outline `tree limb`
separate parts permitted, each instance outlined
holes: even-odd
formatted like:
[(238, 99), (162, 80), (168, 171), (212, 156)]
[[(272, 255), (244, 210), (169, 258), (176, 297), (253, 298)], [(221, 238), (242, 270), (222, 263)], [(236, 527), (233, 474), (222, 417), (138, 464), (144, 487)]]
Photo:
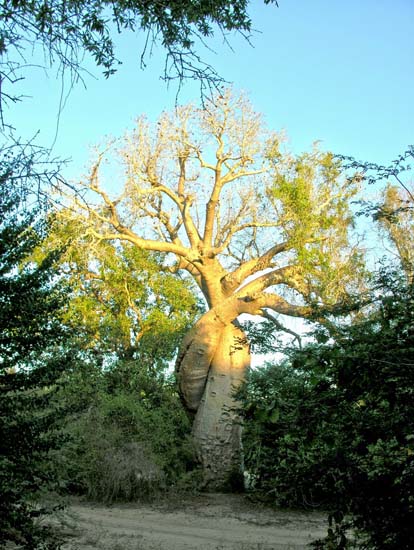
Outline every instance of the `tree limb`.
[(291, 247), (288, 242), (282, 242), (273, 246), (258, 258), (255, 258), (246, 262), (238, 267), (237, 269), (232, 272), (227, 274), (221, 281), (223, 289), (227, 292), (232, 292), (245, 281), (246, 278), (266, 269), (270, 267), (274, 256), (287, 250)]

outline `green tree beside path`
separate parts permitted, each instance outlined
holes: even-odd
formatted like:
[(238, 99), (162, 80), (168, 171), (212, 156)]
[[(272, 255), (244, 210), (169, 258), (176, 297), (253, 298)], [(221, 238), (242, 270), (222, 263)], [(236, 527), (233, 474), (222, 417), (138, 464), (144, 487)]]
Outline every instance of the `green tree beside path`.
[(47, 235), (48, 226), (42, 213), (37, 210), (23, 210), (23, 199), (11, 181), (16, 165), (4, 158), (1, 165), (0, 226), (0, 494), (0, 545), (10, 541), (28, 548), (36, 548), (44, 539), (44, 534), (35, 521), (40, 512), (38, 496), (43, 492), (53, 488), (58, 481), (47, 467), (48, 452), (60, 445), (52, 430), (60, 413), (53, 401), (59, 379), (69, 362), (66, 346), (68, 336), (62, 322), (62, 313), (67, 301), (66, 287), (59, 282), (59, 274), (55, 266), (58, 253), (51, 251), (39, 265), (29, 261), (32, 253)]

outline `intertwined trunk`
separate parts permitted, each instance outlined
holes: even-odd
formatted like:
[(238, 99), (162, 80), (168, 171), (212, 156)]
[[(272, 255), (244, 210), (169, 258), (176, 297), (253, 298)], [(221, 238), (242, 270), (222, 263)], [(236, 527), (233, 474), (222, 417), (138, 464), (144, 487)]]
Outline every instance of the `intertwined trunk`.
[(195, 413), (192, 434), (197, 453), (203, 469), (205, 487), (212, 489), (221, 489), (228, 486), (232, 477), (240, 476), (242, 471), (241, 424), (238, 412), (238, 406), (234, 394), (245, 377), (246, 371), (250, 365), (250, 353), (246, 337), (236, 321), (223, 324), (223, 319), (210, 313), (206, 314), (186, 337), (177, 364), (178, 378), (183, 399), (188, 409)]
[(229, 483), (231, 476), (241, 474), (242, 469), (241, 424), (237, 409), (237, 403), (234, 397), (234, 393), (244, 379), (246, 371), (250, 363), (250, 355), (244, 333), (233, 323), (223, 328), (216, 351), (210, 366), (203, 395), (195, 417), (193, 428), (193, 436), (197, 452), (203, 468), (204, 481), (209, 488), (221, 488)]

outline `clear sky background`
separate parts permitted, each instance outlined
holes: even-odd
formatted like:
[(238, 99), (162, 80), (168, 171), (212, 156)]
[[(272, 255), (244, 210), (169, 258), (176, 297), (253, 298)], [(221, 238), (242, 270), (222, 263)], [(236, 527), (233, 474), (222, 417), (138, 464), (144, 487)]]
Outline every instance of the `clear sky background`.
[[(253, 0), (249, 10), (257, 32), (252, 35), (253, 48), (240, 36), (229, 36), (233, 51), (218, 36), (208, 44), (217, 53), (205, 52), (205, 58), (237, 89), (243, 89), (248, 93), (256, 109), (264, 114), (269, 126), (274, 129), (285, 129), (295, 152), (306, 150), (314, 140), (320, 140), (325, 149), (380, 163), (388, 163), (414, 141), (414, 0), (279, 0), (279, 8)], [(109, 135), (119, 136), (132, 126), (135, 118), (145, 112), (154, 120), (162, 110), (174, 108), (177, 90), (173, 83), (169, 89), (160, 77), (163, 71), (164, 55), (161, 47), (156, 48), (144, 71), (139, 68), (140, 56), (145, 41), (142, 35), (123, 34), (117, 40), (117, 55), (123, 62), (116, 75), (106, 80), (92, 64), (86, 63), (96, 77), (85, 76), (86, 89), (80, 82), (70, 93), (60, 117), (57, 137), (53, 150), (54, 154), (73, 160), (66, 170), (66, 176), (75, 179), (85, 172), (91, 147)], [(53, 72), (47, 75), (40, 69), (32, 69), (21, 84), (22, 92), (31, 96), (11, 109), (9, 115), (21, 136), (29, 137), (39, 130), (37, 142), (48, 147), (54, 142), (61, 90), (61, 81)], [(187, 82), (179, 97), (179, 102), (199, 101), (199, 85), (195, 82)]]

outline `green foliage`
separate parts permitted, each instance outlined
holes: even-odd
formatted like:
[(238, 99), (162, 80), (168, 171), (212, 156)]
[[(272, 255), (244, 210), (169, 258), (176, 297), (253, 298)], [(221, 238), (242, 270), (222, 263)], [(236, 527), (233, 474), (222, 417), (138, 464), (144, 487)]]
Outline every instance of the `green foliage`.
[(62, 433), (68, 440), (63, 451), (56, 454), (55, 463), (63, 490), (85, 494), (90, 498), (107, 502), (145, 498), (175, 483), (193, 463), (192, 448), (189, 441), (190, 426), (172, 382), (162, 374), (173, 358), (182, 336), (202, 310), (192, 284), (170, 272), (163, 264), (163, 255), (141, 250), (129, 243), (97, 242), (79, 229), (75, 219), (61, 217), (58, 212), (53, 221), (53, 229), (45, 243), (35, 251), (33, 258), (39, 262), (50, 247), (65, 247), (60, 259), (61, 267), (71, 287), (71, 303), (64, 316), (64, 322), (76, 332), (75, 342), (80, 351), (80, 358), (63, 380), (64, 387), (56, 397), (58, 403), (73, 412), (62, 423)]
[(39, 264), (28, 263), (27, 258), (47, 233), (47, 225), (38, 211), (25, 212), (21, 207), (22, 198), (13, 190), (10, 181), (13, 177), (13, 166), (5, 160), (2, 164), (0, 204), (0, 432), (0, 545), (6, 541), (12, 541), (25, 547), (36, 548), (44, 542), (44, 533), (36, 524), (36, 517), (41, 513), (37, 504), (40, 492), (53, 488), (57, 480), (47, 472), (48, 453), (60, 444), (52, 429), (61, 411), (53, 405), (52, 399), (57, 387), (58, 380), (68, 361), (64, 349), (66, 336), (59, 317), (67, 295), (64, 288), (58, 281), (58, 274), (54, 266), (55, 254), (51, 253)]
[(48, 240), (37, 253), (40, 259), (49, 246), (66, 247), (60, 261), (72, 288), (71, 305), (65, 317), (65, 322), (76, 329), (79, 335), (78, 347), (91, 350), (104, 356), (112, 355), (125, 359), (134, 357), (154, 368), (162, 369), (171, 361), (184, 334), (203, 310), (191, 281), (176, 276), (165, 267), (163, 255), (139, 249), (130, 243), (95, 242), (82, 233), (75, 220), (61, 218), (58, 213)]
[(382, 231), (392, 244), (408, 282), (414, 281), (414, 245), (413, 241), (414, 227), (414, 200), (413, 195), (408, 188), (404, 190), (394, 185), (388, 184), (383, 194), (383, 199), (382, 204), (374, 206), (374, 218), (379, 224)]
[[(394, 275), (385, 272), (381, 274), (377, 309), (366, 319), (339, 331), (334, 342), (329, 343), (321, 332), (323, 343), (314, 343), (295, 355), (288, 364), (268, 367), (264, 372), (254, 372), (244, 393), (245, 415), (249, 420), (246, 436), (247, 468), (258, 476), (257, 487), (268, 494), (277, 502), (290, 505), (299, 504), (324, 505), (332, 510), (331, 520), (337, 520), (336, 532), (332, 526), (330, 539), (316, 547), (345, 548), (346, 530), (350, 526), (359, 533), (361, 547), (380, 549), (408, 549), (413, 547), (414, 489), (414, 363), (414, 304), (413, 289)], [(349, 513), (352, 520), (342, 521)]]
[(190, 425), (181, 405), (174, 383), (136, 361), (120, 361), (104, 372), (92, 365), (79, 365), (68, 378), (59, 400), (64, 400), (73, 412), (66, 422), (64, 430), (70, 438), (64, 450), (57, 458), (60, 476), (68, 491), (84, 494), (93, 499), (108, 502), (148, 498), (177, 483), (181, 476), (194, 466), (193, 450), (189, 439)]
[(332, 414), (340, 416), (340, 410), (333, 410), (333, 399), (329, 391), (329, 385), (323, 377), (294, 370), (287, 361), (279, 365), (268, 364), (265, 368), (251, 372), (246, 386), (241, 394), (244, 405), (245, 427), (244, 438), (245, 460), (246, 468), (256, 477), (256, 489), (268, 495), (271, 500), (280, 506), (318, 506), (332, 504), (338, 481), (336, 467), (331, 468), (338, 463), (338, 447), (340, 442), (336, 428), (329, 425), (334, 421)]
[(274, 168), (274, 180), (267, 190), (268, 197), (277, 215), (283, 239), (290, 244), (292, 259), (299, 265), (304, 282), (300, 290), (307, 296), (308, 301), (318, 306), (322, 303), (326, 306), (337, 304), (359, 291), (366, 277), (361, 251), (350, 238), (353, 225), (353, 215), (350, 204), (359, 191), (358, 179), (344, 178), (342, 164), (331, 153), (321, 151), (315, 146), (312, 152), (295, 156), (281, 154), (277, 142), (267, 153)]

